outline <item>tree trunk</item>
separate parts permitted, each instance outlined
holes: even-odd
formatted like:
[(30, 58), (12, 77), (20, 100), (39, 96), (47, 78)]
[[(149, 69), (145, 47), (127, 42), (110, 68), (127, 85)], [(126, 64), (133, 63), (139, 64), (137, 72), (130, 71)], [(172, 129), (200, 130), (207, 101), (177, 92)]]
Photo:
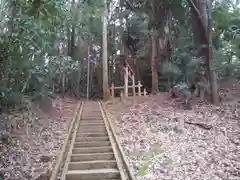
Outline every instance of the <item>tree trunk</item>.
[(152, 94), (156, 94), (159, 90), (158, 89), (158, 76), (157, 72), (158, 74), (157, 67), (158, 67), (157, 64), (157, 46), (156, 31), (153, 31), (151, 37), (152, 35), (152, 57), (151, 61), (152, 71)]
[[(76, 93), (78, 98), (80, 98), (81, 94), (80, 93), (82, 74), (82, 68), (84, 67), (83, 65), (83, 61), (81, 57), (79, 55), (78, 58), (79, 56), (78, 61), (78, 75), (77, 80)], [(81, 38), (78, 38), (77, 43), (78, 48), (78, 52), (81, 52)]]
[[(90, 62), (90, 68), (89, 66), (90, 71), (89, 69), (90, 73), (90, 76), (89, 81), (90, 85), (89, 88), (90, 98), (92, 98), (93, 94), (98, 91), (94, 90), (96, 91), (93, 91), (93, 86), (95, 86), (96, 82), (93, 81), (93, 73), (95, 73), (94, 70), (94, 68), (92, 64)], [(90, 48), (91, 48), (90, 52), (91, 51), (92, 52), (92, 43)]]
[(71, 54), (71, 32), (70, 28), (68, 28), (67, 33), (68, 42), (67, 43), (68, 49), (68, 53), (67, 53), (69, 57)]
[(62, 95), (64, 98), (65, 90), (65, 73), (63, 73), (62, 76)]
[(212, 101), (214, 104), (219, 104), (218, 86), (217, 81), (217, 77), (215, 71), (212, 66), (213, 62), (212, 61), (212, 0), (208, 0), (207, 2), (208, 16), (208, 40), (209, 38), (208, 45), (208, 70), (210, 83), (211, 87)]
[(212, 0), (188, 0), (189, 4), (191, 8), (192, 22), (193, 28), (194, 40), (198, 55), (201, 57), (201, 56), (205, 57), (206, 73), (209, 80), (211, 86), (211, 90), (212, 102), (215, 104), (219, 104), (218, 88), (216, 75), (213, 68), (212, 67)]
[(74, 53), (75, 47), (75, 26), (73, 23), (72, 27), (71, 38), (71, 42), (70, 55), (72, 59), (74, 59), (74, 55), (75, 51)]
[(232, 50), (230, 53), (229, 51), (227, 62), (226, 72), (226, 76), (231, 76), (231, 68), (230, 67), (232, 63), (233, 54)]
[(172, 56), (172, 35), (171, 37), (172, 33), (172, 23), (173, 25), (172, 18), (172, 9), (170, 8), (168, 9), (167, 18), (167, 22), (168, 32), (165, 32), (167, 36), (167, 40), (166, 49), (167, 55), (166, 55), (168, 60), (170, 60)]
[(90, 53), (91, 49), (91, 39), (89, 36), (88, 49), (88, 55), (87, 62), (88, 60), (87, 67), (87, 99), (89, 99), (89, 95), (90, 91), (89, 93), (90, 85), (90, 57), (91, 51)]
[(105, 8), (103, 16), (103, 26), (102, 39), (103, 57), (103, 68), (102, 66), (103, 74), (103, 96), (105, 101), (110, 100), (110, 92), (108, 82), (108, 56), (107, 49), (108, 51), (107, 44), (107, 11), (107, 0), (104, 1), (105, 5)]
[[(72, 59), (74, 54), (75, 38), (75, 21), (71, 21), (74, 22), (71, 25), (71, 29), (72, 30), (68, 29), (68, 54)], [(76, 11), (74, 15), (75, 4), (75, 0), (72, 0), (71, 5), (71, 10), (70, 8), (72, 16), (75, 20), (75, 18), (77, 14)]]

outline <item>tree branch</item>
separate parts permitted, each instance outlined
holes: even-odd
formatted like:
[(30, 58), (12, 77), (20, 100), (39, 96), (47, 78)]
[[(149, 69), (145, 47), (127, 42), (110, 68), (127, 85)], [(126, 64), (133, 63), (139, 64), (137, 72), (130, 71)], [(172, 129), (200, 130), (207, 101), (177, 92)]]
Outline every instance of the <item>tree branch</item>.
[(192, 0), (188, 0), (188, 2), (190, 6), (194, 11), (194, 12), (196, 15), (200, 23), (200, 25), (203, 31), (205, 40), (206, 40), (208, 44), (209, 42), (209, 40), (207, 31), (206, 27), (205, 27), (199, 11), (198, 8), (197, 8)]
[(135, 12), (135, 11), (132, 6), (129, 2), (128, 0), (125, 1), (127, 6), (131, 11)]
[(195, 125), (207, 130), (209, 130), (213, 128), (211, 125), (206, 124), (198, 122), (195, 122), (185, 121), (186, 124)]

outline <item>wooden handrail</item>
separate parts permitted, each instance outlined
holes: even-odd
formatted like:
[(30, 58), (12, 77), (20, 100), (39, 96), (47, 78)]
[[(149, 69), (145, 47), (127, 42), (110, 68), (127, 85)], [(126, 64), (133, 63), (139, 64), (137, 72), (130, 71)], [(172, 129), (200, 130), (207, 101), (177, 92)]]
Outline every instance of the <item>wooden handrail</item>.
[(126, 65), (130, 70), (133, 75), (135, 75), (135, 73), (131, 67), (127, 60), (125, 60), (125, 63)]
[(112, 97), (112, 100), (114, 100), (115, 94), (115, 90), (120, 89), (124, 89), (124, 93), (126, 97), (127, 97), (129, 93), (128, 94), (128, 89), (131, 88), (133, 89), (133, 94), (135, 98), (136, 95), (135, 88), (139, 89), (138, 90), (137, 95), (140, 96), (143, 94), (145, 97), (147, 94), (146, 90), (144, 87), (144, 92), (141, 92), (141, 87), (143, 87), (143, 86), (139, 80), (137, 85), (136, 83), (135, 85), (135, 81), (133, 81), (133, 84), (129, 86), (130, 85), (119, 86), (115, 87), (113, 83), (110, 88)]

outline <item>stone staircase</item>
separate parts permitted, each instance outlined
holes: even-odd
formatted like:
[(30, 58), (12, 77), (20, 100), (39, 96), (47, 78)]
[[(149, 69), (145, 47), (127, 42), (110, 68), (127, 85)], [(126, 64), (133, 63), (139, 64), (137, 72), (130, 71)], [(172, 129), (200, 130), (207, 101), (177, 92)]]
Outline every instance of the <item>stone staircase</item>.
[(120, 180), (121, 178), (120, 172), (110, 139), (103, 119), (101, 110), (98, 102), (91, 102), (93, 101), (84, 103), (81, 117), (79, 121), (79, 126), (72, 140), (72, 144), (70, 147), (65, 166), (64, 167), (64, 172), (62, 176), (61, 180), (103, 180), (107, 179), (116, 180)]

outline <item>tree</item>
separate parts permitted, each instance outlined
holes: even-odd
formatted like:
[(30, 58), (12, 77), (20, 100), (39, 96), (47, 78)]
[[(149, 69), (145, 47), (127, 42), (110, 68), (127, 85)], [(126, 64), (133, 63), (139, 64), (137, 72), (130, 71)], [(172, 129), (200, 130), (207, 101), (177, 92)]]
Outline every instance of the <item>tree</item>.
[(195, 46), (197, 50), (198, 55), (201, 56), (205, 57), (206, 71), (207, 78), (209, 79), (211, 87), (211, 94), (213, 103), (218, 104), (219, 104), (219, 99), (218, 92), (216, 75), (213, 68), (212, 63), (212, 0), (202, 0), (204, 1), (196, 0), (188, 0), (189, 3), (191, 8), (192, 21)]
[(110, 95), (108, 79), (108, 55), (107, 50), (108, 52), (107, 39), (107, 11), (107, 0), (104, 1), (105, 7), (105, 9), (103, 15), (103, 19), (102, 17), (103, 23), (102, 38), (103, 38), (102, 42), (103, 60), (102, 64), (103, 63), (102, 67), (103, 71), (103, 96), (106, 101), (110, 99)]
[[(89, 38), (91, 36), (91, 57), (90, 61), (91, 71), (90, 75), (95, 92), (90, 92), (89, 97), (100, 95), (102, 88), (97, 88), (104, 84), (104, 97), (109, 96), (108, 78), (112, 79), (107, 71), (107, 62), (102, 69), (101, 65), (111, 59), (111, 65), (115, 63), (111, 56), (115, 56), (120, 48), (118, 44), (121, 40), (123, 32), (127, 30), (127, 39), (133, 42), (128, 44), (136, 59), (137, 69), (139, 80), (146, 76), (145, 87), (149, 81), (149, 89), (155, 94), (158, 90), (158, 86), (167, 86), (164, 81), (172, 76), (170, 69), (165, 76), (160, 70), (166, 60), (178, 67), (184, 54), (190, 59), (194, 59), (196, 55), (205, 59), (205, 75), (210, 83), (213, 100), (217, 103), (216, 73), (220, 76), (240, 76), (240, 55), (239, 46), (240, 18), (239, 2), (215, 0), (212, 8), (212, 1), (206, 0), (171, 1), (163, 0), (159, 1), (155, 0), (121, 0), (120, 4), (115, 1), (109, 1), (107, 6), (108, 14), (108, 24), (104, 28), (103, 35), (100, 26), (105, 23), (101, 20), (104, 9), (102, 1), (60, 1), (52, 0), (48, 2), (35, 0), (31, 1), (12, 1), (1, 1), (1, 11), (0, 16), (1, 22), (0, 53), (0, 98), (7, 100), (3, 103), (15, 104), (14, 100), (27, 98), (34, 101), (53, 92), (69, 93), (78, 97), (87, 95), (87, 65)], [(189, 83), (184, 77), (180, 80)], [(102, 77), (102, 70), (106, 74)], [(105, 61), (101, 61), (102, 55)], [(189, 15), (189, 4), (191, 11)], [(194, 38), (194, 44), (191, 43)]]

